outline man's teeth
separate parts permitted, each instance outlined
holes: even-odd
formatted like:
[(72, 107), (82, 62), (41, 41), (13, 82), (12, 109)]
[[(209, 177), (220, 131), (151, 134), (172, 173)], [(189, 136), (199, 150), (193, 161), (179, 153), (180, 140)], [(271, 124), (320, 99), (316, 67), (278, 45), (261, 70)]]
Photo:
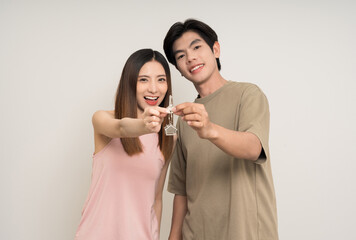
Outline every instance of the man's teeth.
[(148, 100), (156, 100), (159, 98), (157, 97), (151, 97), (145, 96), (144, 98)]
[(190, 70), (192, 72), (198, 69), (204, 65), (202, 64), (200, 65), (199, 65)]

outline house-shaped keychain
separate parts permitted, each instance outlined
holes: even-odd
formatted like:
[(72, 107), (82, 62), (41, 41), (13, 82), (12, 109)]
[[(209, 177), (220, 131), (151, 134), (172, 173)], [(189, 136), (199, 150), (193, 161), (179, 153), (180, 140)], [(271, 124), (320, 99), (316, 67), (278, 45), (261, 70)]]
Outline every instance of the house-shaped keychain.
[(167, 136), (172, 136), (176, 134), (177, 133), (177, 129), (173, 124), (173, 113), (171, 109), (173, 108), (173, 102), (171, 94), (169, 97), (169, 106), (167, 108), (169, 111), (168, 118), (169, 122), (164, 128), (166, 137)]
[(173, 125), (169, 124), (164, 127), (164, 128), (166, 136), (172, 136), (176, 134), (177, 132), (177, 128)]

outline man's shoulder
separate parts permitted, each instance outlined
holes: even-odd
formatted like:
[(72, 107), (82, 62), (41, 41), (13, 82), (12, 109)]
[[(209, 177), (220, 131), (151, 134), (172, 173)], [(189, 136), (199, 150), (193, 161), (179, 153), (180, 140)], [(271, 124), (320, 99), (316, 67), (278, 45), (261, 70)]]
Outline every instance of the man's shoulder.
[(227, 94), (229, 93), (237, 95), (239, 94), (243, 94), (247, 91), (261, 91), (259, 87), (256, 84), (248, 82), (242, 82), (230, 81), (228, 82), (228, 86), (229, 87), (225, 88), (224, 95), (225, 93)]
[(259, 88), (256, 84), (248, 82), (241, 82), (233, 81), (229, 81), (229, 89), (230, 87), (233, 88), (242, 89), (244, 90), (250, 88)]

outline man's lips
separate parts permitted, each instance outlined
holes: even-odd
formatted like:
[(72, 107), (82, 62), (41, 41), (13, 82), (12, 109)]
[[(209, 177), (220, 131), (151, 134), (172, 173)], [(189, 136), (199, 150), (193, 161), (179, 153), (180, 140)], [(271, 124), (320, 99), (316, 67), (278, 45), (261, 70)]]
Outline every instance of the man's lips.
[(196, 65), (191, 68), (190, 69), (191, 74), (192, 73), (196, 73), (200, 71), (204, 66), (204, 64), (200, 64)]

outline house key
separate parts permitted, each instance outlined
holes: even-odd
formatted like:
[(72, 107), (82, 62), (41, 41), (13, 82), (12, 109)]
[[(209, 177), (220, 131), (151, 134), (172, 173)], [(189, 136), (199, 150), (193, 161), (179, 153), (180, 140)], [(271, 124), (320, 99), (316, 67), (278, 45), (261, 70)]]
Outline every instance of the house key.
[(166, 137), (167, 136), (172, 136), (176, 134), (177, 133), (177, 129), (173, 124), (173, 110), (172, 112), (173, 104), (173, 100), (171, 94), (169, 97), (169, 106), (167, 108), (168, 112), (169, 111), (168, 115), (168, 119), (169, 123), (164, 127)]

